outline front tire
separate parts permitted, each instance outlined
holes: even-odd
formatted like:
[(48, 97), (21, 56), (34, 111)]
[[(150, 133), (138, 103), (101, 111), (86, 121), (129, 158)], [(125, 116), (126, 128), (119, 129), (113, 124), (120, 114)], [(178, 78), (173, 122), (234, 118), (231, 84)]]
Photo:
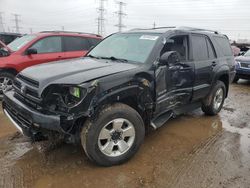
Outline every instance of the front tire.
[(207, 115), (212, 115), (210, 116), (217, 115), (219, 113), (223, 106), (226, 94), (226, 88), (225, 84), (221, 81), (217, 81), (212, 90), (210, 94), (209, 94), (205, 100), (206, 101), (210, 100), (208, 104), (205, 104), (205, 102), (203, 102), (202, 107), (202, 111)]
[(94, 120), (88, 119), (85, 123), (81, 132), (81, 142), (85, 152), (89, 159), (93, 161), (97, 164), (103, 166), (108, 166), (117, 165), (125, 162), (131, 158), (138, 150), (142, 143), (144, 139), (145, 134), (145, 130), (143, 121), (141, 117), (137, 111), (127, 105), (119, 103), (117, 103), (103, 109)]

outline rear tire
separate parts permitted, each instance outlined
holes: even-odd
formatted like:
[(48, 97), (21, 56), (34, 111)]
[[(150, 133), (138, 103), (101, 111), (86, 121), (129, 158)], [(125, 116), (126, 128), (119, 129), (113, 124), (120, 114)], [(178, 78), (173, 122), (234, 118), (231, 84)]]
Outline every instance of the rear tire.
[(85, 152), (89, 159), (99, 165), (104, 166), (108, 166), (117, 165), (125, 162), (131, 158), (138, 150), (144, 140), (145, 132), (144, 124), (142, 119), (138, 112), (129, 106), (121, 103), (117, 103), (103, 109), (94, 120), (88, 119), (85, 123), (81, 132), (81, 142)]
[(3, 97), (3, 93), (13, 88), (12, 87), (12, 86), (15, 76), (14, 74), (7, 72), (0, 72), (0, 99), (4, 98)]
[(203, 102), (202, 107), (202, 111), (207, 115), (211, 115), (211, 116), (215, 115), (219, 113), (223, 106), (226, 94), (226, 88), (225, 84), (221, 81), (217, 81), (212, 90), (205, 100), (205, 101), (209, 101), (208, 104), (205, 104), (205, 102)]

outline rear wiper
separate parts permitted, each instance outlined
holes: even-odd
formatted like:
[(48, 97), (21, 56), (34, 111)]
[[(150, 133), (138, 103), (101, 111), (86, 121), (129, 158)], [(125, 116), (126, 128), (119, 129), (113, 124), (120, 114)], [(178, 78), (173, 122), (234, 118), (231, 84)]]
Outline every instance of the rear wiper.
[(113, 56), (109, 57), (99, 57), (102, 59), (109, 59), (113, 61), (119, 61), (124, 62), (128, 62), (128, 60), (127, 59), (117, 58)]

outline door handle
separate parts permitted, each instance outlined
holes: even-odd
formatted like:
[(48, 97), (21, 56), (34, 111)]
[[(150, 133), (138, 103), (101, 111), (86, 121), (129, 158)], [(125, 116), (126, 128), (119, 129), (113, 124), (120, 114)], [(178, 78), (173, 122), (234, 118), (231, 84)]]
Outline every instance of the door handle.
[(216, 62), (212, 62), (212, 67), (214, 67), (218, 64)]

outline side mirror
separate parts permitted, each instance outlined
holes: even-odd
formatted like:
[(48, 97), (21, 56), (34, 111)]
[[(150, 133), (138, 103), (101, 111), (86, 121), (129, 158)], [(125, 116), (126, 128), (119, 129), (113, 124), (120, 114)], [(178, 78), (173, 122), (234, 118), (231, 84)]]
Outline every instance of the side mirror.
[(37, 54), (37, 49), (33, 48), (29, 48), (26, 52), (27, 55), (36, 54)]
[(174, 51), (167, 51), (169, 52), (164, 52), (166, 53), (162, 54), (159, 60), (159, 64), (162, 65), (173, 65), (179, 62), (180, 62), (180, 60), (178, 52)]

